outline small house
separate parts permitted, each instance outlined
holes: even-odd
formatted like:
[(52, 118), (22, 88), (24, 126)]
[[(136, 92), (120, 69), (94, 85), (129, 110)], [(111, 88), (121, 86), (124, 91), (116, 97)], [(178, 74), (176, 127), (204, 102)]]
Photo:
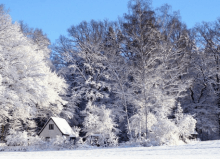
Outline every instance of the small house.
[(65, 136), (68, 140), (75, 139), (77, 137), (76, 135), (70, 126), (65, 119), (57, 117), (51, 117), (46, 123), (43, 128), (39, 131), (38, 135), (41, 137), (45, 138), (46, 140), (52, 138), (56, 138), (56, 136)]

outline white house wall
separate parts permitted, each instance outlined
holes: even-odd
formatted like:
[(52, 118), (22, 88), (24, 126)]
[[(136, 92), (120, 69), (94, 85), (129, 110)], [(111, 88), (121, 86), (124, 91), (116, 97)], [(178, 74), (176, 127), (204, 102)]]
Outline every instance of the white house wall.
[[(46, 137), (55, 138), (58, 134), (58, 136), (62, 136), (62, 134), (56, 125), (53, 121), (54, 120), (50, 120), (47, 124), (43, 130), (40, 134), (39, 136), (42, 137)], [(49, 124), (54, 124), (54, 129), (53, 130), (49, 130)]]

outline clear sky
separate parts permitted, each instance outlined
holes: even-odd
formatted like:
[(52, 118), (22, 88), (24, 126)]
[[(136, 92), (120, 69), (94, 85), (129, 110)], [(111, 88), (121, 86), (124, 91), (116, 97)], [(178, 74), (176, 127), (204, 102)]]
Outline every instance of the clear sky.
[[(127, 6), (128, 0), (0, 0), (0, 4), (5, 4), (6, 9), (10, 9), (10, 14), (12, 17), (13, 21), (17, 21), (22, 20), (26, 23), (31, 27), (36, 28), (41, 28), (48, 36), (53, 43), (61, 35), (67, 35), (66, 31), (71, 25), (75, 25), (79, 24), (82, 20), (90, 21), (91, 19), (98, 20), (108, 19), (111, 20), (117, 20), (118, 16), (122, 16), (123, 14), (127, 12)], [(220, 17), (220, 0), (152, 0), (153, 8), (156, 8), (166, 3), (171, 4), (173, 11), (179, 10), (182, 17), (182, 21), (186, 23), (189, 28), (193, 27), (197, 22), (208, 21), (213, 21)]]

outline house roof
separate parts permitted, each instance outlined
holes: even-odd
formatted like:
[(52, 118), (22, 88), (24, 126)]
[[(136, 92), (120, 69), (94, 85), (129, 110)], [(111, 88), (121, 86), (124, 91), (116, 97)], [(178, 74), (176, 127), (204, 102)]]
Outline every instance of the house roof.
[(38, 135), (40, 135), (40, 134), (46, 126), (50, 120), (54, 120), (53, 121), (63, 135), (66, 135), (72, 137), (77, 137), (76, 133), (75, 133), (65, 119), (57, 117), (51, 117), (46, 123), (43, 128), (39, 131)]

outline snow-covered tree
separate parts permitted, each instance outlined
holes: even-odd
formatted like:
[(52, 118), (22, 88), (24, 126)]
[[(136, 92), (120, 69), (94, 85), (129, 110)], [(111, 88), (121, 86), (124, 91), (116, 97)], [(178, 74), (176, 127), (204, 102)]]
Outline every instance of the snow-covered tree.
[(22, 21), (19, 22), (21, 32), (27, 37), (29, 38), (31, 43), (32, 43), (39, 47), (35, 49), (37, 50), (41, 50), (43, 52), (45, 60), (49, 67), (54, 70), (54, 66), (53, 66), (51, 61), (50, 58), (51, 53), (51, 49), (49, 49), (49, 47), (51, 44), (50, 40), (49, 39), (46, 34), (44, 34), (42, 30), (37, 28), (35, 29), (31, 28), (26, 24)]
[(98, 135), (98, 144), (102, 146), (107, 145), (116, 145), (117, 143), (117, 134), (119, 133), (117, 127), (116, 129), (117, 124), (114, 121), (114, 115), (113, 117), (110, 109), (106, 109), (105, 106), (99, 107), (96, 106), (89, 102), (86, 108), (82, 113), (86, 116), (84, 120), (83, 125), (84, 126), (83, 131), (86, 132), (86, 135), (88, 138), (94, 136), (94, 135)]
[[(124, 44), (124, 54), (128, 57), (132, 67), (129, 68), (132, 70), (131, 76), (132, 78), (131, 85), (133, 89), (133, 103), (136, 107), (138, 115), (140, 112), (145, 114), (145, 124), (148, 124), (147, 119), (149, 113), (157, 114), (163, 119), (170, 116), (172, 114), (172, 110), (175, 106), (175, 100), (182, 96), (185, 89), (186, 91), (187, 81), (181, 81), (181, 76), (187, 73), (184, 65), (187, 58), (186, 52), (188, 47), (187, 41), (188, 37), (187, 32), (182, 32), (177, 38), (173, 39), (172, 38), (176, 31), (172, 28), (176, 21), (172, 21), (175, 17), (168, 19), (170, 25), (162, 23), (160, 18), (156, 16), (154, 11), (150, 7), (149, 3), (142, 1), (130, 1), (130, 14), (125, 14), (123, 25), (123, 33), (125, 37)], [(169, 29), (169, 34), (165, 34), (162, 27), (166, 25)], [(145, 134), (148, 134), (148, 126), (145, 125), (146, 130)], [(168, 17), (165, 13), (162, 18)], [(179, 44), (183, 47), (178, 46)]]
[(55, 115), (59, 115), (62, 110), (64, 102), (59, 95), (65, 92), (66, 85), (63, 79), (59, 77), (53, 72), (52, 73), (45, 60), (44, 49), (42, 51), (36, 43), (32, 43), (30, 39), (24, 36), (24, 35), (20, 30), (20, 25), (17, 23), (12, 24), (11, 18), (4, 10), (1, 6), (0, 19), (0, 37), (1, 35), (0, 44), (0, 73), (1, 81), (0, 85), (2, 90), (0, 95), (2, 99), (0, 103), (0, 110), (1, 108), (0, 116), (1, 120), (8, 119), (6, 124), (8, 124), (16, 130), (22, 129), (28, 129), (28, 120), (38, 117), (45, 117)]
[(197, 132), (195, 130), (196, 126), (196, 122), (197, 122), (192, 115), (187, 114), (183, 114), (183, 110), (180, 104), (181, 103), (178, 103), (177, 108), (174, 115), (175, 115), (175, 122), (177, 126), (178, 130), (178, 134), (179, 138), (185, 142), (189, 141), (187, 140), (192, 136), (190, 135), (197, 134)]
[(72, 110), (72, 116), (74, 113), (75, 124), (81, 126), (83, 119), (79, 112), (85, 109), (86, 103), (92, 101), (94, 105), (101, 106), (103, 103), (108, 108), (113, 106), (113, 102), (109, 97), (111, 94), (110, 81), (110, 77), (109, 70), (107, 64), (107, 57), (104, 53), (103, 44), (103, 39), (105, 32), (104, 28), (106, 24), (102, 22), (91, 21), (90, 23), (84, 22), (81, 23), (77, 26), (72, 26), (68, 31), (70, 36), (67, 38), (61, 36), (57, 44), (53, 48), (57, 55), (60, 59), (61, 64), (56, 64), (60, 70), (58, 72), (65, 77), (69, 85), (69, 89), (68, 96), (65, 98), (70, 102), (66, 108), (67, 109)]
[[(175, 119), (170, 119), (166, 116), (162, 116), (159, 114), (148, 113), (147, 120), (145, 119), (146, 117), (144, 113), (140, 112), (136, 114), (130, 118), (131, 122), (131, 129), (134, 137), (132, 138), (134, 139), (142, 144), (147, 146), (154, 145), (165, 145), (163, 144), (172, 145), (176, 145), (180, 144), (184, 142), (188, 142), (192, 134), (196, 134), (195, 133), (196, 120), (192, 117), (192, 115), (187, 114), (183, 114), (182, 108), (181, 108), (180, 104), (178, 104), (177, 109), (175, 113)], [(147, 135), (145, 129), (149, 129), (148, 133)], [(147, 124), (144, 122), (148, 121), (148, 123)]]
[(220, 113), (219, 104), (219, 52), (219, 40), (218, 42), (219, 36), (219, 20), (215, 21), (217, 22), (212, 23), (208, 23), (204, 22), (204, 23), (196, 25), (191, 34), (195, 40), (190, 59), (189, 76), (193, 79), (188, 91), (188, 96), (181, 101), (182, 105), (184, 109), (189, 113), (194, 114), (195, 119), (197, 120), (197, 124), (196, 128), (200, 138), (203, 140), (212, 139), (219, 139), (219, 111)]

